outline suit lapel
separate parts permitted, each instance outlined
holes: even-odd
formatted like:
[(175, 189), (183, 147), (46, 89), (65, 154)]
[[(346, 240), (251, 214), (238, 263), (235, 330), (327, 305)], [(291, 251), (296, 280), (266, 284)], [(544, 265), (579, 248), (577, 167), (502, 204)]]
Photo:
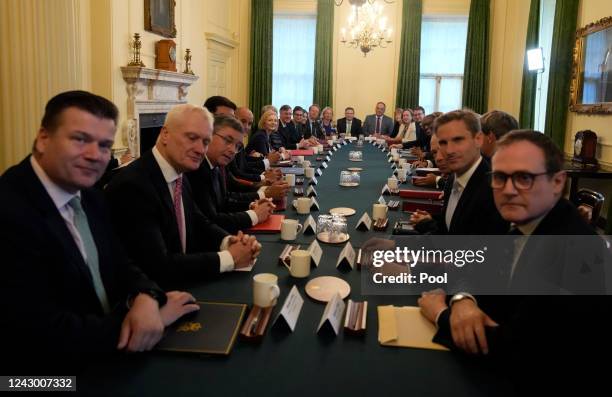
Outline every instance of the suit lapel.
[(84, 260), (80, 251), (62, 216), (32, 168), (28, 157), (22, 163), (24, 174), (22, 180), (22, 186), (26, 193), (26, 197), (30, 198), (34, 207), (38, 209), (42, 220), (55, 239), (57, 244), (50, 243), (50, 246), (60, 246), (68, 258), (70, 263), (76, 272), (81, 275), (83, 279), (87, 280), (93, 291), (93, 281), (88, 267)]
[(458, 202), (452, 218), (449, 230), (455, 230), (458, 224), (463, 223), (463, 214), (467, 213), (466, 209), (477, 194), (479, 194), (479, 190), (482, 185), (482, 181), (485, 177), (488, 169), (488, 164), (483, 158), (480, 163), (470, 178)]

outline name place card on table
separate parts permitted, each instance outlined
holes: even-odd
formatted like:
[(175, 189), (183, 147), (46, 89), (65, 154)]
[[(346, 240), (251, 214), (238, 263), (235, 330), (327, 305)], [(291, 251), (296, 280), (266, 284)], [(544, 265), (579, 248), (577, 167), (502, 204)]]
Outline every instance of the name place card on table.
[(382, 195), (390, 195), (391, 193), (387, 184), (385, 184), (382, 189), (381, 192)]
[(318, 194), (314, 188), (313, 186), (309, 186), (305, 193), (307, 197), (314, 197), (318, 196)]
[(310, 180), (309, 185), (310, 186), (314, 186), (318, 184), (318, 179), (317, 181), (316, 177), (314, 177)]
[(336, 268), (346, 267), (350, 267), (350, 269), (354, 269), (355, 261), (356, 257), (356, 253), (350, 242), (348, 242), (340, 253), (338, 258)]
[(339, 293), (338, 292), (326, 306), (321, 319), (319, 325), (317, 329), (317, 333), (326, 328), (331, 330), (337, 335), (338, 335), (345, 307), (346, 306)]
[(310, 214), (303, 225), (303, 234), (306, 235), (311, 235), (316, 233), (316, 223), (313, 218)]
[(315, 173), (318, 176), (322, 176), (323, 172), (322, 172), (321, 168), (318, 168)]
[(381, 204), (386, 205), (387, 203), (382, 195), (381, 195), (378, 200), (378, 203)]
[(318, 202), (315, 197), (311, 197), (311, 210), (314, 210), (319, 211), (320, 207)]
[(325, 159), (327, 159), (325, 160), (329, 162), (331, 159), (332, 158), (328, 155), (328, 157), (327, 155)]
[(310, 253), (311, 257), (311, 265), (318, 267), (319, 264), (322, 256), (322, 249), (317, 240), (315, 239), (309, 246), (307, 250)]
[(362, 216), (358, 221), (356, 226), (356, 230), (367, 231), (371, 230), (372, 221), (368, 213), (364, 212)]
[(327, 162), (323, 162), (321, 165), (324, 169), (328, 168), (328, 166)]
[(295, 285), (294, 285), (291, 290), (284, 303), (281, 310), (274, 321), (274, 325), (279, 324), (279, 326), (283, 326), (289, 329), (293, 332), (301, 311), (304, 301), (300, 294)]

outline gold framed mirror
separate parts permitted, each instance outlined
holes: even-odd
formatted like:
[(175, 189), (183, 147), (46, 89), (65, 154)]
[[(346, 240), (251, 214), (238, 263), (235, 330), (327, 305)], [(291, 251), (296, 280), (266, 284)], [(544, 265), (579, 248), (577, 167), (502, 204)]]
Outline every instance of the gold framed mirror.
[(578, 113), (595, 114), (612, 114), (612, 17), (607, 17), (577, 30), (573, 58), (573, 69), (570, 90), (570, 110)]

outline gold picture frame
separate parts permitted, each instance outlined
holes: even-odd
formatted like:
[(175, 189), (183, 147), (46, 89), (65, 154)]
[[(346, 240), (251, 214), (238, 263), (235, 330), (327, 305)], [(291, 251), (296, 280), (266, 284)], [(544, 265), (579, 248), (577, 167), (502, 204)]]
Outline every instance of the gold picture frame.
[(570, 110), (577, 113), (594, 114), (612, 114), (612, 17), (607, 17), (576, 30), (576, 40), (573, 55), (573, 64), (572, 79), (570, 87)]
[(177, 33), (175, 23), (175, 0), (144, 0), (144, 22), (145, 30), (169, 38), (175, 38)]

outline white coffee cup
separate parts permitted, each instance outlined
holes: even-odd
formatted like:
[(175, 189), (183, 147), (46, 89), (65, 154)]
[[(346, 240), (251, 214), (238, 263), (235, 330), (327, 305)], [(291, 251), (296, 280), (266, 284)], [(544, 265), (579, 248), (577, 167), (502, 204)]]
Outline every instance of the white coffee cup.
[(287, 241), (291, 241), (296, 239), (298, 233), (303, 229), (303, 225), (299, 224), (297, 220), (289, 219), (284, 219), (281, 224), (281, 239)]
[(308, 214), (310, 213), (310, 209), (312, 202), (311, 198), (301, 197), (296, 200), (293, 201), (295, 207), (296, 207), (298, 214)]
[(309, 167), (311, 166), (311, 162), (309, 160), (305, 160), (301, 162), (302, 167), (305, 168)]
[(400, 158), (398, 163), (399, 167), (403, 167), (407, 162), (407, 159), (403, 158)]
[(318, 145), (317, 148), (318, 148), (318, 152), (321, 153), (323, 152), (324, 148), (324, 146), (322, 145)]
[(389, 177), (387, 181), (387, 187), (388, 185), (389, 189), (394, 190), (398, 188), (398, 183), (399, 181), (394, 177)]
[(304, 168), (304, 173), (305, 177), (311, 179), (314, 177), (315, 169), (311, 167), (308, 167)]
[(275, 274), (269, 273), (260, 273), (253, 277), (253, 304), (263, 308), (273, 306), (275, 305), (280, 294), (280, 290), (277, 284), (278, 282), (278, 278)]
[(295, 175), (293, 174), (285, 174), (284, 177), (285, 182), (291, 187), (295, 186)]
[(299, 163), (303, 162), (304, 160), (304, 156), (293, 156), (295, 161)]
[(405, 182), (407, 178), (408, 170), (405, 168), (399, 168), (397, 169), (398, 175), (398, 179), (403, 182)]
[(388, 209), (387, 205), (378, 203), (374, 203), (376, 204), (373, 204), (372, 215), (373, 220), (383, 219), (387, 218), (387, 213)]
[(284, 264), (289, 270), (291, 276), (298, 278), (304, 278), (310, 276), (311, 259), (311, 255), (309, 251), (303, 250), (292, 250), (290, 257), (290, 266)]
[(391, 155), (393, 155), (394, 156), (399, 154), (398, 149), (396, 148), (392, 148), (391, 151)]
[(392, 155), (393, 161), (398, 162), (400, 158), (400, 155), (397, 153), (393, 154)]

